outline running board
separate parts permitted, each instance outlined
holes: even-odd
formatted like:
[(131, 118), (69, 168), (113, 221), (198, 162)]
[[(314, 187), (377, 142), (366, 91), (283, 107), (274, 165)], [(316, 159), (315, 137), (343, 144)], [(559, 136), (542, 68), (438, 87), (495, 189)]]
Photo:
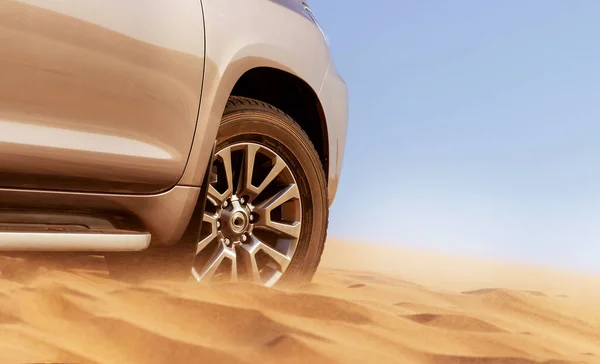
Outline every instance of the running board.
[(4, 226), (0, 228), (0, 251), (5, 252), (129, 252), (145, 250), (149, 245), (151, 238), (151, 233), (113, 229), (95, 229), (79, 228), (73, 229), (55, 228), (9, 227)]

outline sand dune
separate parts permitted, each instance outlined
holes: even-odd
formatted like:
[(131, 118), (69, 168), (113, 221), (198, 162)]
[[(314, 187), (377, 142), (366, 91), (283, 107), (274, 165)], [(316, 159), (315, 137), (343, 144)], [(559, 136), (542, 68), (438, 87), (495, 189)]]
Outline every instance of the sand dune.
[(187, 283), (148, 282), (135, 286), (108, 278), (101, 258), (87, 257), (56, 265), (51, 262), (26, 263), (5, 259), (0, 262), (0, 363), (65, 362), (96, 363), (214, 363), (218, 362), (357, 363), (600, 363), (600, 279), (540, 269), (380, 247), (367, 249), (365, 245), (331, 242), (327, 248), (322, 267), (311, 284), (298, 290), (276, 290), (247, 285), (200, 286)]

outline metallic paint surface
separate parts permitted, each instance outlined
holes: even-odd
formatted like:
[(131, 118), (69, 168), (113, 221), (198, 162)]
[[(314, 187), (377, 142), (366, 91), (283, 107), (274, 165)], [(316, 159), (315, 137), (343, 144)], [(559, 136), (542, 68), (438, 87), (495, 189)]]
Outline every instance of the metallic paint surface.
[(343, 159), (345, 148), (349, 114), (348, 91), (346, 84), (336, 70), (332, 63), (328, 71), (319, 94), (325, 116), (328, 122), (329, 140), (329, 172), (328, 191), (329, 203), (332, 204), (335, 198), (342, 168)]
[(186, 165), (194, 133), (203, 77), (204, 59), (203, 15), (199, 0), (154, 0), (150, 6), (146, 1), (94, 0), (85, 1), (71, 0), (0, 0), (0, 156), (0, 187), (124, 193), (151, 193), (165, 190), (175, 185), (180, 178)]

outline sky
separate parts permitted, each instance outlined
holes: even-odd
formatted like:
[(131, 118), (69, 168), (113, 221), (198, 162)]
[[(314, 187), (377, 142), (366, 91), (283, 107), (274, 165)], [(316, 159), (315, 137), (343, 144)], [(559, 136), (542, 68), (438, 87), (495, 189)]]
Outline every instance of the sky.
[(348, 85), (350, 96), (350, 121), (344, 163), (339, 189), (330, 217), (330, 236), (381, 244), (398, 245), (475, 256), (600, 273), (600, 20), (600, 1), (518, 0), (488, 1), (390, 1), (362, 2), (331, 0), (313, 1), (310, 6), (327, 34), (335, 64)]

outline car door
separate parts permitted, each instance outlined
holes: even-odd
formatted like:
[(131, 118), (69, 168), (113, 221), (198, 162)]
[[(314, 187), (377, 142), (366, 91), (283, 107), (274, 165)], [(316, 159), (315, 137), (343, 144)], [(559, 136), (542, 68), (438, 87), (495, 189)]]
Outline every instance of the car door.
[(0, 187), (92, 192), (151, 193), (165, 190), (177, 183), (184, 170), (190, 150), (196, 123), (203, 77), (204, 57), (204, 31), (202, 8), (199, 0), (0, 0)]

